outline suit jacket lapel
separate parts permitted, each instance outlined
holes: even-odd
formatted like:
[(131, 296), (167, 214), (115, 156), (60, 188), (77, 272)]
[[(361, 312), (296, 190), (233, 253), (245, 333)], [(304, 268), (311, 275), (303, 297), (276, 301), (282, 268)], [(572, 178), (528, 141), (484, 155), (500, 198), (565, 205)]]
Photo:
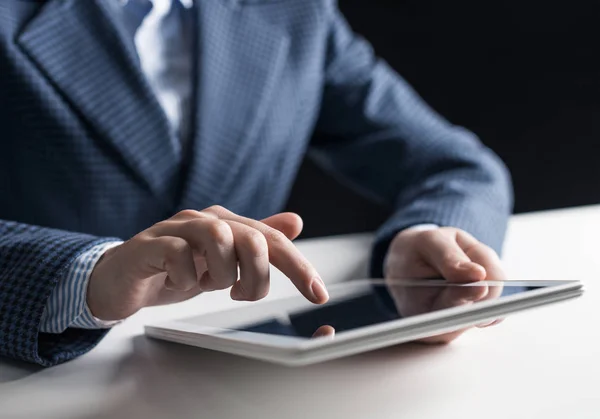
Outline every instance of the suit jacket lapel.
[(182, 206), (199, 208), (218, 203), (235, 208), (236, 182), (244, 175), (242, 166), (248, 153), (252, 148), (259, 129), (267, 113), (270, 101), (284, 66), (290, 42), (285, 33), (271, 26), (253, 11), (251, 7), (236, 6), (234, 1), (216, 0), (197, 0), (197, 19), (199, 31), (198, 54), (196, 121), (195, 137), (186, 184), (184, 188)]
[(112, 151), (117, 153), (132, 171), (149, 186), (152, 191), (163, 198), (177, 172), (179, 164), (177, 153), (170, 138), (172, 133), (165, 115), (146, 81), (134, 51), (124, 32), (112, 22), (112, 14), (106, 1), (80, 0), (52, 0), (47, 3), (36, 17), (23, 29), (17, 41), (23, 50), (48, 78), (55, 87), (87, 123), (93, 134), (110, 144)]

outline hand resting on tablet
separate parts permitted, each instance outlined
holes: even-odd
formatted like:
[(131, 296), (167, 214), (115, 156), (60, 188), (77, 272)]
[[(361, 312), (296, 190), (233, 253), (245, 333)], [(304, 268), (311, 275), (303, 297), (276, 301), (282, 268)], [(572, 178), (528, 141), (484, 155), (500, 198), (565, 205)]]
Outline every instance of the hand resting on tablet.
[[(446, 227), (427, 230), (418, 228), (404, 230), (396, 236), (391, 245), (386, 258), (384, 270), (387, 280), (410, 278), (443, 278), (450, 282), (463, 283), (488, 280), (505, 280), (506, 276), (498, 256), (491, 248), (480, 242), (469, 234), (459, 229)], [(486, 299), (497, 298), (502, 292), (502, 287), (478, 287), (470, 289), (451, 289), (440, 291), (440, 288), (407, 290), (406, 287), (390, 287), (390, 292), (400, 312), (414, 314), (424, 313), (436, 309), (452, 307)], [(421, 340), (426, 343), (448, 343), (466, 331), (460, 330), (453, 332)]]

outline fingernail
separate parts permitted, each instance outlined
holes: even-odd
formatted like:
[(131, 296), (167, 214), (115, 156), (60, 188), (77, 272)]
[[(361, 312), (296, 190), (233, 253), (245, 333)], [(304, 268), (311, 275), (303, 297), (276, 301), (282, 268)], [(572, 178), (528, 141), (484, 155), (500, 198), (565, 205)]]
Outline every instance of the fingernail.
[(480, 265), (473, 262), (462, 262), (457, 265), (457, 269), (464, 271), (468, 271), (470, 279), (477, 280), (482, 280), (486, 278), (487, 273), (484, 267)]
[(241, 301), (244, 299), (241, 290), (237, 287), (233, 287), (231, 290), (230, 295), (231, 299), (237, 301)]
[(168, 277), (167, 277), (164, 284), (165, 289), (169, 290), (170, 291), (177, 291), (177, 288), (174, 282)]
[(472, 262), (459, 262), (457, 266), (458, 269), (463, 270), (469, 270), (473, 269), (474, 263)]
[(329, 295), (325, 287), (323, 281), (319, 277), (315, 277), (312, 282), (311, 286), (311, 290), (315, 298), (316, 302), (320, 303), (324, 303), (329, 299)]

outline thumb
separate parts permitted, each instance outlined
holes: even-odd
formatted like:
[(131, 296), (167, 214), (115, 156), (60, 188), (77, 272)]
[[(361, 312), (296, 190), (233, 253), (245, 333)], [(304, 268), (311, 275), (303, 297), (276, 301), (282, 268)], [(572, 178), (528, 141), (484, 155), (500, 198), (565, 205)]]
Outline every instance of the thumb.
[(335, 333), (335, 329), (332, 326), (326, 325), (320, 327), (316, 330), (312, 336), (312, 338), (325, 337), (334, 337)]
[(429, 264), (435, 268), (445, 279), (451, 282), (467, 282), (485, 280), (487, 273), (484, 267), (472, 261), (454, 239), (445, 235), (439, 234), (434, 237), (429, 241), (425, 243), (422, 249), (422, 254)]
[(289, 213), (280, 213), (267, 218), (262, 220), (262, 224), (263, 223), (269, 226), (282, 232), (288, 239), (293, 240), (299, 236), (302, 231), (303, 227), (303, 221), (301, 217), (297, 214), (287, 212)]

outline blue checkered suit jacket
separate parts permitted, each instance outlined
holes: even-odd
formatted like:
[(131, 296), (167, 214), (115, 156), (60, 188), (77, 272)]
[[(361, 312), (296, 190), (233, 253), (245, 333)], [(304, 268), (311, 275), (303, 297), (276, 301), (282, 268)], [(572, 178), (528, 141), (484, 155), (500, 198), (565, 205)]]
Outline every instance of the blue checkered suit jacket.
[[(39, 333), (38, 328), (47, 299), (72, 262), (80, 253), (109, 237), (127, 238), (184, 208), (201, 209), (217, 203), (249, 217), (260, 218), (279, 211), (284, 204), (302, 158), (309, 149), (317, 161), (367, 195), (396, 209), (393, 216), (379, 230), (373, 256), (373, 273), (380, 276), (383, 256), (392, 236), (401, 229), (421, 222), (461, 227), (499, 251), (511, 205), (510, 181), (504, 166), (470, 132), (450, 124), (428, 108), (399, 76), (375, 57), (368, 44), (353, 34), (332, 0), (197, 0), (198, 27), (193, 140), (182, 154), (174, 149), (168, 122), (144, 78), (131, 43), (112, 17), (106, 0), (52, 0), (32, 2), (0, 0), (0, 355), (50, 366), (86, 352), (98, 342), (104, 332), (72, 329), (58, 335)], [(326, 142), (309, 143), (314, 130), (330, 134)]]

